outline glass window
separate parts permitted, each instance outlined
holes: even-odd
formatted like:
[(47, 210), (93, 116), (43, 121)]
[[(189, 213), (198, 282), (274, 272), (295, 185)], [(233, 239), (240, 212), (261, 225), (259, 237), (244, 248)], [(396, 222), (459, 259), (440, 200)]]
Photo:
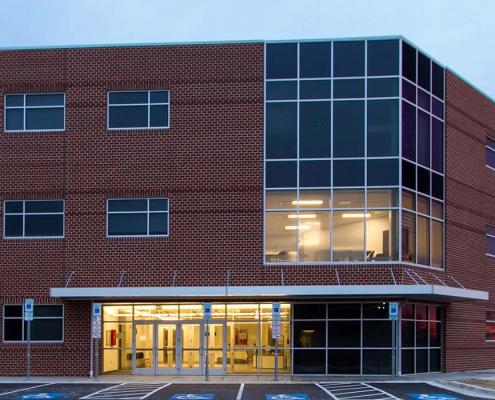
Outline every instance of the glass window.
[(403, 160), (402, 163), (402, 185), (406, 187), (411, 189), (416, 190), (416, 166), (413, 164)]
[(293, 212), (266, 212), (266, 240), (265, 244), (266, 248), (265, 253), (265, 258), (267, 262), (293, 262), (297, 260), (296, 253), (297, 232), (300, 227), (297, 219), (291, 218), (290, 215), (298, 215)]
[(361, 303), (353, 303), (341, 304), (338, 303), (334, 304), (328, 304), (328, 319), (361, 319)]
[(492, 139), (488, 137), (486, 137), (486, 165), (490, 167), (495, 169), (495, 139)]
[(18, 201), (5, 201), (5, 215), (4, 238), (28, 238), (51, 237), (55, 238), (64, 236), (64, 200), (36, 200), (26, 201), (20, 200)]
[(490, 255), (495, 257), (495, 226), (486, 225), (486, 255)]
[(360, 350), (350, 350), (332, 349), (328, 351), (328, 374), (360, 374), (360, 362), (361, 358), (360, 354)]
[(416, 214), (404, 211), (402, 213), (402, 260), (407, 262), (416, 263)]
[(269, 188), (289, 188), (297, 186), (297, 162), (293, 161), (287, 162), (266, 162), (266, 187)]
[(444, 127), (443, 123), (435, 118), (432, 118), (432, 168), (438, 172), (443, 173), (444, 155), (444, 146), (443, 142), (444, 134)]
[(340, 189), (336, 189), (333, 193), (334, 194), (333, 203), (333, 207), (336, 209), (359, 209), (365, 207), (365, 195), (364, 190), (360, 189), (344, 190)]
[(402, 97), (408, 100), (414, 104), (416, 103), (416, 86), (403, 79), (402, 82)]
[(443, 176), (440, 175), (432, 172), (431, 176), (432, 196), (438, 198), (438, 199), (442, 199), (444, 198), (443, 191)]
[(331, 161), (300, 161), (299, 166), (300, 175), (299, 184), (300, 187), (330, 187), (331, 183)]
[(363, 350), (363, 374), (385, 374), (389, 375), (392, 374), (392, 350)]
[(160, 90), (156, 91), (141, 91), (119, 92), (108, 92), (108, 129), (142, 129), (165, 128), (169, 128), (169, 91), (165, 90)]
[(299, 190), (299, 201), (293, 204), (298, 204), (301, 209), (306, 208), (311, 208), (315, 209), (322, 208), (330, 208), (330, 190)]
[(338, 347), (346, 348), (361, 347), (361, 320), (355, 320), (357, 321), (351, 320), (353, 321), (328, 321), (328, 347), (333, 348)]
[(430, 215), (430, 198), (424, 196), (418, 195), (417, 198), (417, 210), (418, 212), (426, 215)]
[(343, 187), (364, 186), (364, 160), (337, 160), (333, 162), (333, 187)]
[(294, 369), (293, 367), (294, 374), (325, 374), (326, 354), (326, 350), (305, 350), (294, 350)]
[(54, 93), (52, 94), (27, 94), (5, 95), (5, 131), (40, 131), (65, 130), (65, 94)]
[(440, 66), (434, 62), (432, 62), (432, 91), (434, 95), (443, 100), (444, 98), (444, 69)]
[(429, 58), (422, 53), (418, 52), (418, 57), (417, 61), (418, 65), (418, 85), (424, 88), (425, 90), (430, 91), (431, 89), (431, 63)]
[(394, 156), (398, 154), (399, 132), (399, 112), (397, 100), (376, 100), (367, 102), (367, 143), (368, 147), (367, 156)]
[(495, 311), (487, 311), (486, 314), (486, 340), (489, 341), (495, 341)]
[(402, 350), (401, 355), (401, 370), (402, 374), (413, 374), (415, 370), (415, 362), (414, 355), (415, 351), (413, 350)]
[(432, 206), (431, 208), (432, 216), (436, 218), (443, 219), (443, 203), (440, 202), (435, 200), (432, 200)]
[(107, 203), (107, 236), (167, 236), (168, 232), (169, 206), (168, 199), (110, 199)]
[(293, 304), (294, 319), (326, 319), (326, 304), (322, 303), (303, 303), (299, 304)]
[(417, 120), (417, 127), (418, 137), (417, 144), (418, 146), (417, 151), (418, 163), (429, 168), (430, 164), (430, 116), (426, 113), (418, 109)]
[(266, 209), (295, 209), (297, 205), (297, 195), (296, 191), (287, 191), (274, 190), (266, 192)]
[(416, 195), (413, 193), (403, 189), (402, 194), (402, 207), (406, 209), (408, 209), (414, 211), (416, 210)]
[(331, 261), (330, 252), (330, 211), (306, 211), (299, 213), (299, 257), (301, 262), (327, 262)]
[(365, 93), (364, 86), (364, 79), (343, 79), (341, 80), (334, 80), (333, 96), (335, 99), (352, 98), (363, 98)]
[(430, 174), (429, 170), (426, 169), (418, 166), (417, 171), (417, 190), (422, 193), (429, 195), (430, 193)]
[(366, 243), (367, 257), (367, 261), (383, 261), (398, 260), (398, 212), (390, 210), (368, 210), (366, 214), (370, 216), (366, 218), (366, 233), (367, 239)]
[(300, 77), (303, 78), (331, 77), (331, 42), (317, 42), (313, 43), (300, 43)]
[(399, 159), (377, 159), (375, 160), (367, 160), (367, 186), (393, 186), (399, 184)]
[(388, 308), (388, 303), (384, 302), (378, 303), (363, 303), (363, 319), (389, 319)]
[(399, 82), (398, 78), (381, 78), (377, 79), (367, 79), (367, 97), (371, 98), (376, 97), (395, 97), (399, 96)]
[(334, 211), (333, 216), (333, 261), (340, 262), (349, 262), (364, 261), (364, 221), (365, 215), (364, 211), (352, 211)]
[(422, 108), (427, 111), (430, 111), (430, 107), (431, 97), (428, 93), (418, 88), (418, 106)]
[(266, 69), (267, 67), (266, 75), (267, 79), (297, 78), (297, 43), (272, 43), (266, 45)]
[(367, 76), (396, 75), (399, 73), (399, 40), (369, 40), (367, 43)]
[(300, 124), (299, 139), (300, 157), (305, 158), (321, 158), (330, 157), (331, 151), (331, 102), (304, 102), (300, 104), (299, 112), (300, 112), (299, 118)]
[(367, 194), (367, 208), (379, 208), (398, 207), (398, 193), (397, 189), (368, 189)]
[[(34, 341), (63, 341), (63, 305), (35, 305), (33, 310), (34, 318), (31, 324), (30, 340)], [(4, 305), (4, 341), (27, 341), (27, 322), (23, 322), (23, 307), (18, 305)]]
[(435, 220), (431, 220), (431, 233), (432, 237), (431, 250), (431, 266), (441, 268), (443, 264), (443, 223)]
[(294, 321), (294, 347), (299, 348), (320, 348), (326, 346), (326, 321)]
[(271, 81), (266, 83), (266, 100), (297, 100), (297, 81)]
[(415, 83), (416, 81), (416, 50), (410, 45), (403, 41), (402, 44), (402, 72), (404, 77), (411, 81)]
[(444, 107), (442, 102), (434, 97), (432, 97), (432, 114), (437, 117), (441, 119), (443, 119), (444, 115)]
[(412, 161), (416, 161), (416, 111), (415, 107), (403, 101), (402, 104), (402, 156)]
[(363, 323), (363, 347), (392, 347), (392, 326), (391, 321), (368, 321), (364, 320)]
[(363, 41), (341, 41), (337, 42), (334, 42), (334, 77), (341, 77), (364, 76), (364, 63), (365, 46)]
[(305, 81), (300, 81), (300, 93), (299, 95), (300, 99), (330, 99), (332, 94), (331, 90), (332, 86), (331, 80), (309, 80)]
[(421, 216), (417, 216), (417, 263), (424, 265), (430, 265), (430, 234), (429, 219)]
[(365, 129), (364, 122), (364, 101), (343, 101), (341, 102), (334, 102), (333, 125), (333, 133), (334, 147), (333, 156), (337, 158), (342, 157), (362, 157), (364, 154), (364, 133)]
[(279, 103), (266, 103), (266, 157), (269, 159), (295, 158), (297, 154), (297, 103), (293, 102), (283, 102)]
[(414, 347), (415, 336), (415, 325), (414, 321), (401, 320), (401, 346), (404, 347)]

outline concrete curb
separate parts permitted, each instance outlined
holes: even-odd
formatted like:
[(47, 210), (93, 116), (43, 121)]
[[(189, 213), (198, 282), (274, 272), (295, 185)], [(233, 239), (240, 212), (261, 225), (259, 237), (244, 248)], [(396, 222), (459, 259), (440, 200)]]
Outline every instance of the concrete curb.
[(436, 381), (434, 382), (428, 382), (430, 385), (449, 390), (454, 391), (461, 394), (469, 396), (482, 398), (489, 399), (495, 399), (495, 390), (481, 387), (456, 381), (444, 381), (440, 382)]

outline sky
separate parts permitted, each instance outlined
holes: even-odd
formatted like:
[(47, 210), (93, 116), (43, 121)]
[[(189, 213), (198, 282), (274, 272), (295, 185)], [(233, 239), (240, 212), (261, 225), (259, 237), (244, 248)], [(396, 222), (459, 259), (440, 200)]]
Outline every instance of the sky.
[(394, 35), (403, 35), (438, 61), (447, 66), (482, 91), (495, 98), (495, 0), (242, 0), (13, 0), (0, 0), (0, 47), (41, 46), (165, 42), (296, 39)]

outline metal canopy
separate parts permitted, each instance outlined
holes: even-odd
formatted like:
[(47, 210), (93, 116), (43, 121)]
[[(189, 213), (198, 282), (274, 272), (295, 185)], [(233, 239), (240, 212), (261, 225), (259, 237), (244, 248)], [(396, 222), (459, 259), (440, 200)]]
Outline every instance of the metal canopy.
[(452, 302), (457, 301), (489, 300), (488, 292), (463, 288), (429, 284), (399, 285), (340, 285), (290, 286), (286, 285), (274, 286), (218, 286), (210, 287), (206, 286), (186, 287), (108, 287), (50, 288), (50, 297), (70, 299), (136, 300), (141, 299), (195, 299), (216, 298), (220, 299), (237, 298), (251, 298), (255, 299), (270, 298), (308, 298), (329, 297), (338, 298), (361, 297), (381, 298), (386, 297), (401, 297)]

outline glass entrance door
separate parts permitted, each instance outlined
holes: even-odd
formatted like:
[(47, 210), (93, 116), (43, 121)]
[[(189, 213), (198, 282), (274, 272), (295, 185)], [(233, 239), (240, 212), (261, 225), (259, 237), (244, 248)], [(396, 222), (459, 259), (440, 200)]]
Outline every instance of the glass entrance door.
[(166, 323), (156, 322), (155, 326), (156, 346), (156, 375), (169, 374), (177, 374), (177, 327), (176, 323)]
[(226, 369), (225, 337), (225, 322), (218, 322), (212, 321), (207, 324), (208, 328), (207, 341), (208, 339), (208, 358), (209, 374), (214, 375), (225, 375)]
[(155, 324), (152, 322), (142, 321), (144, 322), (136, 322), (133, 335), (134, 350), (132, 354), (132, 365), (134, 374), (154, 375), (156, 373), (155, 364), (155, 336)]
[(203, 324), (198, 322), (181, 322), (181, 338), (180, 347), (181, 351), (180, 364), (180, 371), (182, 375), (198, 375), (202, 374), (204, 361), (203, 363)]

